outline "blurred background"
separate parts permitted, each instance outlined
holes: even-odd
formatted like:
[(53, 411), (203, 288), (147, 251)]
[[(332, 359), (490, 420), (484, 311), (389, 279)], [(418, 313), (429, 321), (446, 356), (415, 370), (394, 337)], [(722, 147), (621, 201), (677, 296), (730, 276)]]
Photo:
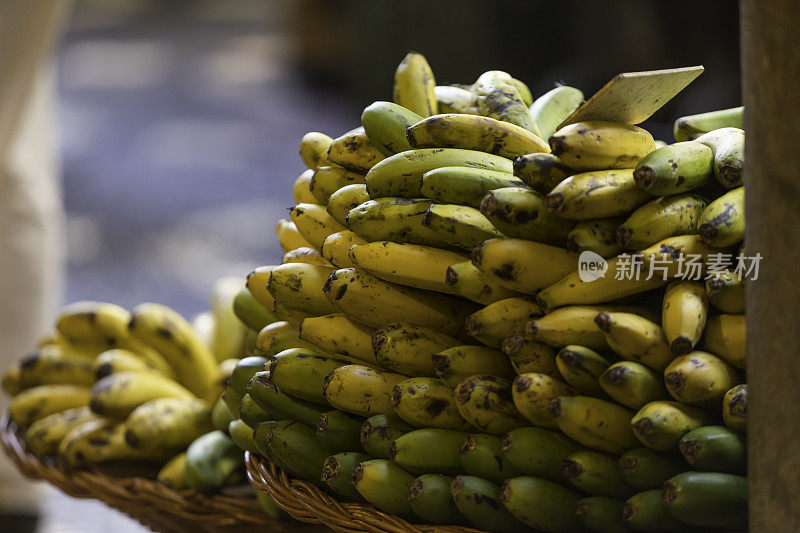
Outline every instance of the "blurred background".
[[(313, 129), (335, 137), (358, 125), (361, 110), (374, 100), (390, 100), (394, 69), (409, 49), (425, 54), (439, 83), (472, 83), (484, 70), (501, 69), (528, 83), (535, 97), (561, 82), (580, 88), (588, 97), (619, 72), (703, 64), (707, 72), (645, 124), (657, 138), (672, 142), (672, 121), (682, 115), (740, 105), (737, 1), (651, 1), (411, 0), (402, 2), (342, 0), (170, 0), (77, 0), (57, 52), (60, 136), (67, 225), (68, 270), (62, 301), (89, 299), (112, 301), (127, 307), (154, 299), (190, 316), (207, 308), (210, 284), (221, 275), (243, 276), (258, 265), (277, 262), (281, 255), (273, 226), (292, 204), (291, 185), (304, 168), (297, 154), (300, 137)], [(45, 505), (44, 532), (136, 531), (139, 527), (95, 505), (52, 494)]]

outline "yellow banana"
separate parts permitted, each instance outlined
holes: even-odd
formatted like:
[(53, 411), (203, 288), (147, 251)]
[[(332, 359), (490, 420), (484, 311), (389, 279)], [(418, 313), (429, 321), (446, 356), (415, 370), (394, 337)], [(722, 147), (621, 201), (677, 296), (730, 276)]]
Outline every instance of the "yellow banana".
[(712, 276), (707, 279), (705, 284), (705, 288), (709, 303), (717, 309), (724, 313), (745, 313), (745, 304), (746, 280), (736, 271), (725, 270), (714, 272)]
[(615, 240), (615, 231), (623, 219), (616, 217), (612, 218), (583, 220), (578, 222), (567, 235), (566, 244), (567, 249), (574, 252), (591, 251), (605, 258), (613, 257), (619, 254), (622, 250)]
[(22, 358), (19, 362), (19, 375), (18, 382), (21, 389), (27, 389), (35, 386), (51, 384), (67, 384), (90, 387), (94, 380), (92, 373), (92, 361), (72, 356), (68, 352), (61, 349), (59, 345), (49, 345), (38, 349)]
[(27, 451), (38, 457), (55, 454), (61, 441), (68, 432), (82, 423), (101, 418), (91, 411), (88, 406), (82, 406), (49, 415), (31, 424), (25, 432), (24, 439)]
[(668, 392), (678, 401), (688, 404), (711, 405), (717, 406), (727, 391), (740, 382), (738, 372), (730, 365), (720, 358), (710, 353), (698, 351), (676, 357), (664, 371), (664, 379)]
[(611, 453), (620, 454), (629, 449), (637, 447), (639, 443), (631, 427), (631, 420), (635, 413), (631, 410), (609, 401), (585, 396), (563, 396), (553, 400), (549, 407), (549, 412), (554, 418), (561, 431), (581, 444), (594, 449)]
[(571, 344), (577, 344), (595, 350), (602, 351), (607, 350), (609, 346), (604, 334), (595, 321), (595, 319), (605, 308), (592, 306), (569, 306), (554, 310), (539, 318), (535, 318), (527, 323), (525, 327), (525, 337), (559, 348)]
[(300, 234), (294, 222), (286, 219), (279, 219), (279, 220), (276, 226), (276, 233), (278, 237), (279, 243), (284, 252), (286, 252), (300, 247), (311, 246), (307, 240)]
[(725, 395), (723, 399), (723, 418), (725, 425), (735, 430), (743, 433), (747, 433), (747, 406), (748, 384), (742, 384), (732, 388)]
[(680, 439), (689, 431), (708, 424), (710, 418), (704, 410), (672, 401), (653, 401), (642, 407), (631, 420), (631, 424), (638, 439), (649, 448), (660, 451), (668, 452), (677, 449)]
[(322, 203), (314, 195), (311, 189), (312, 181), (315, 171), (313, 170), (305, 170), (295, 181), (292, 188), (293, 198), (296, 203), (309, 203), (313, 204)]
[(304, 340), (309, 342), (323, 350), (361, 359), (371, 365), (379, 364), (372, 349), (372, 336), (374, 329), (350, 319), (343, 314), (335, 313), (327, 315), (307, 318), (300, 324), (299, 337)]
[(499, 346), (505, 338), (524, 333), (526, 323), (535, 317), (541, 316), (542, 313), (534, 298), (520, 297), (514, 297), (501, 300), (488, 305), (469, 316), (466, 325), (467, 334), (493, 346)]
[[(318, 205), (301, 203), (293, 207), (290, 212), (291, 217), (294, 222), (299, 233), (308, 242), (305, 246), (309, 245), (314, 248), (319, 249), (324, 239), (330, 234), (347, 229), (330, 216), (324, 207)], [(293, 249), (300, 246), (295, 246)]]
[(513, 167), (514, 175), (540, 193), (547, 194), (563, 180), (577, 173), (566, 165), (557, 157), (550, 153), (534, 153), (515, 157)]
[(397, 198), (391, 197), (367, 201), (353, 209), (347, 215), (348, 224), (351, 230), (368, 241), (381, 241), (385, 240), (393, 242), (415, 244), (445, 248), (449, 247), (448, 243), (441, 238), (430, 228), (423, 225), (423, 221), (432, 203), (426, 199), (417, 199)]
[(211, 421), (211, 409), (206, 402), (196, 399), (174, 398), (161, 398), (144, 403), (132, 411), (125, 421), (125, 439), (128, 444), (135, 449), (151, 448), (166, 448), (171, 449), (184, 448), (197, 438), (213, 429)]
[(300, 310), (290, 308), (286, 306), (281, 302), (276, 301), (273, 310), (275, 316), (281, 321), (288, 321), (295, 329), (306, 317), (312, 316)]
[(312, 170), (319, 166), (322, 166), (326, 161), (326, 154), (333, 140), (331, 137), (319, 132), (309, 132), (302, 137), (299, 151), (302, 160), (307, 167)]
[(472, 92), (476, 95), (477, 107), (480, 114), (517, 125), (538, 136), (542, 135), (529, 109), (532, 100), (529, 90), (520, 82), (514, 79), (506, 72), (495, 70), (483, 73), (472, 86)]
[(557, 131), (549, 140), (552, 151), (563, 163), (578, 171), (588, 171), (610, 169), (633, 169), (639, 160), (656, 148), (652, 135), (640, 127), (619, 123), (600, 121), (589, 121), (570, 124)]
[(378, 414), (388, 414), (393, 412), (392, 395), (394, 386), (405, 380), (408, 376), (376, 370), (362, 365), (346, 365), (337, 368), (328, 375), (324, 383), (324, 394), (329, 403), (337, 409), (362, 416), (372, 416)]
[(14, 396), (23, 390), (21, 383), (21, 369), (19, 363), (14, 363), (3, 369), (2, 376), (2, 388), (9, 396)]
[(166, 463), (157, 474), (157, 481), (174, 490), (180, 490), (189, 488), (185, 478), (186, 462), (187, 458), (185, 452), (182, 452)]
[(97, 381), (93, 387), (88, 401), (89, 405), (94, 412), (100, 415), (123, 420), (137, 407), (152, 400), (164, 398), (198, 399), (191, 392), (179, 384), (169, 379), (149, 373), (140, 373), (128, 371), (109, 375)]
[(703, 283), (689, 280), (683, 281), (674, 281), (667, 286), (663, 301), (662, 312), (662, 325), (664, 334), (674, 356), (682, 355), (690, 352), (699, 341), (705, 327), (708, 311), (708, 301)]
[(347, 185), (342, 187), (330, 195), (326, 209), (329, 214), (340, 224), (344, 226), (348, 226), (347, 216), (350, 211), (370, 199), (366, 189), (366, 185), (362, 183), (357, 184)]
[(461, 344), (458, 340), (448, 335), (431, 328), (410, 324), (399, 323), (386, 326), (374, 332), (371, 338), (372, 349), (377, 363), (388, 370), (411, 376), (432, 377), (436, 375), (432, 356), (446, 349)]
[(549, 410), (550, 403), (556, 398), (570, 396), (576, 393), (574, 389), (554, 377), (541, 373), (521, 373), (515, 378), (512, 390), (512, 397), (515, 405), (522, 416), (535, 426), (554, 429), (558, 429), (558, 423)]
[(362, 127), (358, 127), (333, 140), (330, 145), (327, 152), (327, 160), (348, 170), (361, 174), (365, 173), (376, 164), (384, 159), (383, 155), (370, 141)]
[(739, 368), (746, 369), (746, 331), (744, 314), (722, 314), (708, 319), (704, 334), (703, 345), (709, 351), (721, 357), (729, 363)]
[(149, 448), (135, 449), (126, 442), (124, 436), (125, 429), (124, 424), (119, 424), (109, 419), (99, 419), (86, 422), (72, 429), (64, 438), (58, 447), (58, 455), (69, 466), (74, 468), (113, 461), (162, 463), (173, 457), (178, 450), (162, 448)]
[(114, 345), (122, 339), (128, 337), (127, 325), (131, 318), (130, 313), (121, 307), (110, 303), (87, 301), (80, 301), (66, 306), (61, 311), (56, 320), (56, 326), (60, 333), (72, 342), (81, 343), (93, 343)]
[(12, 398), (9, 403), (9, 413), (11, 420), (20, 426), (25, 427), (49, 415), (73, 408), (85, 406), (89, 403), (90, 391), (88, 387), (83, 386), (64, 384), (66, 385), (43, 385), (24, 390)]
[(269, 292), (267, 287), (272, 270), (276, 266), (259, 266), (247, 275), (246, 280), (246, 286), (248, 290), (257, 301), (269, 309), (273, 309), (275, 305), (275, 300)]
[(270, 293), (275, 300), (291, 309), (297, 310), (309, 315), (317, 316), (334, 312), (334, 308), (322, 292), (323, 285), (335, 268), (303, 263), (287, 263), (273, 268), (267, 286)]
[(455, 294), (481, 304), (487, 305), (504, 299), (518, 297), (521, 293), (504, 287), (478, 269), (469, 259), (449, 265), (445, 274), (445, 281)]
[(434, 115), (438, 112), (438, 105), (434, 89), (436, 85), (433, 73), (428, 63), (422, 54), (415, 52), (409, 52), (398, 66), (395, 73), (393, 89), (393, 102), (423, 117)]
[(443, 242), (452, 247), (468, 251), (488, 239), (503, 237), (503, 233), (494, 226), (489, 219), (477, 209), (469, 206), (446, 204), (431, 204), (421, 221), (424, 227), (430, 230)]
[(639, 187), (634, 181), (632, 168), (619, 170), (605, 170), (581, 173), (567, 178), (554, 187), (547, 196), (546, 203), (548, 209), (564, 218), (582, 220), (621, 216), (626, 215), (652, 199), (651, 195)]
[(360, 244), (365, 244), (369, 242), (355, 232), (348, 230), (344, 230), (332, 234), (325, 238), (320, 248), (322, 256), (335, 266), (339, 268), (352, 268), (356, 266), (350, 257), (349, 251), (352, 246)]
[(445, 86), (438, 85), (434, 88), (434, 92), (438, 105), (438, 113), (461, 113), (474, 115), (478, 115), (477, 103), (477, 99), (474, 93), (461, 87), (449, 85)]
[(114, 373), (130, 371), (137, 372), (152, 372), (160, 374), (158, 370), (148, 364), (132, 352), (122, 349), (113, 349), (102, 353), (92, 362), (92, 372), (96, 381), (106, 376)]
[(614, 352), (624, 359), (640, 363), (656, 371), (662, 371), (669, 365), (673, 358), (669, 344), (661, 326), (641, 316), (632, 313), (605, 311), (597, 315), (595, 321), (604, 334), (608, 344)]
[(212, 339), (214, 332), (215, 326), (213, 314), (209, 311), (205, 311), (197, 314), (191, 320), (192, 327), (195, 333), (202, 342), (211, 349)]
[(221, 361), (234, 357), (241, 357), (243, 353), (246, 327), (237, 317), (233, 310), (233, 304), (236, 294), (246, 286), (240, 276), (230, 276), (217, 279), (212, 287), (209, 305), (213, 318), (214, 327), (211, 334), (210, 347), (217, 361)]
[(330, 197), (336, 191), (345, 186), (364, 183), (364, 175), (357, 172), (353, 172), (338, 166), (326, 166), (318, 167), (314, 172), (310, 184), (310, 191), (315, 199), (314, 203), (322, 205), (327, 205)]
[(333, 265), (321, 255), (319, 250), (309, 247), (302, 247), (285, 253), (281, 260), (281, 264), (292, 263), (305, 263), (314, 265), (332, 267)]
[(517, 374), (530, 373), (543, 374), (558, 377), (559, 374), (556, 363), (556, 352), (554, 348), (541, 342), (527, 339), (519, 335), (514, 335), (503, 340), (502, 345), (502, 349), (509, 359), (513, 367)]

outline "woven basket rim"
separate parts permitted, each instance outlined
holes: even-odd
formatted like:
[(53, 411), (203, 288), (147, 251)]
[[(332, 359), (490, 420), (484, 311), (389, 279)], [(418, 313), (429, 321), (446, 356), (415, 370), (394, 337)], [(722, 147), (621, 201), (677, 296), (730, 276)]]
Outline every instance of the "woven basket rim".
[(285, 511), (297, 520), (310, 523), (321, 523), (336, 531), (345, 532), (388, 533), (486, 533), (481, 530), (459, 526), (427, 525), (415, 524), (397, 516), (385, 513), (368, 504), (343, 502), (332, 497), (313, 484), (290, 477), (270, 461), (256, 454), (245, 452), (245, 462), (248, 479), (254, 487), (270, 496)]
[(0, 420), (0, 439), (7, 455), (23, 475), (33, 479), (47, 481), (72, 497), (97, 499), (155, 530), (160, 530), (160, 520), (154, 524), (154, 515), (169, 515), (187, 523), (183, 527), (188, 528), (190, 522), (201, 522), (206, 525), (228, 527), (261, 525), (270, 527), (274, 532), (297, 530), (306, 527), (293, 521), (274, 519), (265, 513), (254, 498), (201, 494), (191, 490), (174, 490), (155, 480), (142, 477), (112, 477), (93, 469), (70, 470), (55, 459), (48, 458), (40, 459), (28, 453), (20, 430), (5, 413)]

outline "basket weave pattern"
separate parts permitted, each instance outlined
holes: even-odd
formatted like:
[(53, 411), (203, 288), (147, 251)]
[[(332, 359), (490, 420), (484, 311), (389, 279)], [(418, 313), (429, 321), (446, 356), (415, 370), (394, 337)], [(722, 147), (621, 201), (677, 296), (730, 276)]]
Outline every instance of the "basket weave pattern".
[(281, 470), (269, 461), (255, 454), (245, 453), (245, 460), (248, 478), (257, 489), (271, 496), (282, 509), (298, 520), (311, 523), (321, 523), (336, 531), (343, 532), (385, 533), (483, 533), (479, 530), (465, 527), (424, 525), (413, 524), (401, 518), (384, 513), (367, 504), (341, 502), (330, 496), (314, 485), (297, 479), (291, 479)]

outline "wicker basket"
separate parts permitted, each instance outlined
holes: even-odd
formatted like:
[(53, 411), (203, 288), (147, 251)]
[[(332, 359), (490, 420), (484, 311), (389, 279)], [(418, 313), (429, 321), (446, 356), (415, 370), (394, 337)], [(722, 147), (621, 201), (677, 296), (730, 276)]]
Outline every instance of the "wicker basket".
[(313, 527), (290, 520), (276, 520), (265, 514), (254, 499), (216, 495), (210, 496), (187, 490), (173, 490), (154, 480), (141, 477), (113, 478), (94, 470), (68, 470), (54, 460), (38, 458), (27, 453), (18, 428), (5, 415), (0, 422), (2, 429), (1, 439), (6, 452), (22, 473), (29, 478), (47, 481), (72, 497), (97, 499), (129, 516), (154, 531), (169, 533), (183, 533), (190, 530), (200, 531), (229, 532), (262, 531), (266, 528), (275, 533), (321, 531), (320, 527)]
[(298, 520), (311, 523), (321, 523), (337, 531), (346, 532), (393, 533), (484, 533), (479, 530), (465, 527), (425, 525), (413, 524), (401, 518), (381, 512), (374, 507), (366, 504), (341, 502), (333, 498), (314, 485), (297, 479), (290, 479), (286, 474), (269, 461), (258, 455), (245, 453), (245, 461), (248, 478), (257, 489), (271, 496), (282, 509)]

